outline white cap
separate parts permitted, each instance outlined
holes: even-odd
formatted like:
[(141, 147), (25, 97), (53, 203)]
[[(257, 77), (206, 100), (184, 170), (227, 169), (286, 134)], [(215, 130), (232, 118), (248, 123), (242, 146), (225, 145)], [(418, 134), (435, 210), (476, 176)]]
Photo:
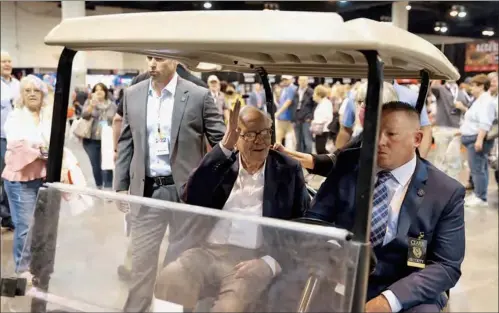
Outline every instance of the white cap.
[(212, 82), (214, 81), (219, 82), (219, 80), (217, 76), (215, 75), (210, 75), (208, 78), (207, 82), (210, 83), (208, 82)]
[(281, 80), (285, 80), (284, 79), (288, 80), (292, 80), (294, 77), (290, 75), (282, 75), (281, 78)]

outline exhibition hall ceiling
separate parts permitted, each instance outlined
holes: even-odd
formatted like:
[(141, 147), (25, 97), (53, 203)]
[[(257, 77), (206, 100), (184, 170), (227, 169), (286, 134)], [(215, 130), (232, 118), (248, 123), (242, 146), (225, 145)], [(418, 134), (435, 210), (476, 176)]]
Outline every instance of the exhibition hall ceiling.
[[(202, 10), (253, 10), (274, 9), (292, 11), (306, 11), (337, 12), (346, 20), (363, 17), (381, 21), (390, 21), (391, 15), (391, 1), (385, 1), (246, 1), (87, 1), (87, 10), (95, 6), (108, 6), (157, 11)], [(422, 34), (434, 34), (452, 36), (487, 38), (483, 33), (487, 34), (491, 29), (497, 37), (499, 30), (499, 5), (497, 1), (411, 1), (407, 8), (409, 12), (409, 31)], [(445, 34), (439, 31), (442, 27), (444, 24)], [(244, 21), (250, 23), (256, 21)]]

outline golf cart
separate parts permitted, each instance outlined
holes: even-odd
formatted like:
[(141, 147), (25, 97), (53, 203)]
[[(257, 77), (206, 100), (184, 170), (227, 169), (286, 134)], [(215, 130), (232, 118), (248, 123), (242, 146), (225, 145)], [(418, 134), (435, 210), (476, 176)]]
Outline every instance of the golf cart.
[[(265, 237), (276, 251), (281, 251), (293, 259), (292, 264), (307, 267), (309, 275), (300, 299), (296, 299), (296, 311), (305, 312), (317, 307), (333, 312), (363, 312), (370, 269), (370, 247), (369, 238), (372, 197), (382, 83), (384, 79), (407, 78), (422, 78), (417, 108), (420, 112), (425, 100), (430, 78), (457, 80), (460, 75), (438, 48), (421, 38), (389, 24), (365, 19), (357, 19), (345, 22), (339, 14), (331, 13), (264, 11), (189, 11), (107, 15), (64, 20), (45, 37), (45, 44), (64, 47), (58, 65), (49, 156), (47, 183), (39, 192), (31, 236), (33, 286), (25, 290), (22, 280), (4, 280), (2, 295), (26, 295), (31, 297), (31, 312), (44, 312), (48, 309), (93, 312), (121, 312), (127, 291), (114, 274), (116, 267), (122, 262), (128, 239), (123, 235), (121, 215), (109, 201), (164, 209), (202, 229), (207, 220), (221, 219), (258, 226), (273, 231), (273, 238)], [(356, 195), (357, 212), (353, 232), (336, 228), (316, 220), (283, 221), (262, 217), (250, 217), (229, 212), (60, 184), (66, 121), (73, 58), (77, 51), (107, 50), (176, 59), (196, 72), (200, 63), (213, 65), (212, 70), (259, 73), (266, 93), (267, 110), (273, 119), (275, 110), (268, 74), (368, 78), (364, 133)], [(74, 212), (74, 202), (67, 201), (69, 194), (96, 200), (83, 211)], [(159, 303), (153, 310), (182, 312), (182, 307), (173, 303)], [(331, 296), (318, 305), (316, 296), (319, 286), (329, 288)], [(302, 25), (289, 32), (289, 25), (294, 23)], [(259, 21), (249, 25), (244, 20)], [(27, 310), (21, 306), (17, 310)]]

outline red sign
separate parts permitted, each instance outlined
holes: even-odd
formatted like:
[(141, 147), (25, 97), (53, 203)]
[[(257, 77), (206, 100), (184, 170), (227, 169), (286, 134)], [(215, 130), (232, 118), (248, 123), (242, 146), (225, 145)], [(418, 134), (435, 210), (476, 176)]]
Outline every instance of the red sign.
[(470, 43), (467, 44), (466, 49), (465, 72), (485, 72), (498, 71), (498, 61), (499, 41), (493, 40), (484, 42)]

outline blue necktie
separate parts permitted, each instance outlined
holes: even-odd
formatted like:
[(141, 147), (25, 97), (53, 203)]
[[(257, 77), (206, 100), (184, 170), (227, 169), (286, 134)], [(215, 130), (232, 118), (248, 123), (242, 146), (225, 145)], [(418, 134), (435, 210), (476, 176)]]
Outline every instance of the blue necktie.
[(389, 194), (387, 184), (392, 175), (390, 172), (382, 171), (378, 173), (378, 179), (375, 185), (373, 196), (373, 203), (372, 214), (371, 229), (370, 240), (373, 247), (375, 247), (383, 243), (386, 231), (388, 221), (390, 201), (389, 203)]

